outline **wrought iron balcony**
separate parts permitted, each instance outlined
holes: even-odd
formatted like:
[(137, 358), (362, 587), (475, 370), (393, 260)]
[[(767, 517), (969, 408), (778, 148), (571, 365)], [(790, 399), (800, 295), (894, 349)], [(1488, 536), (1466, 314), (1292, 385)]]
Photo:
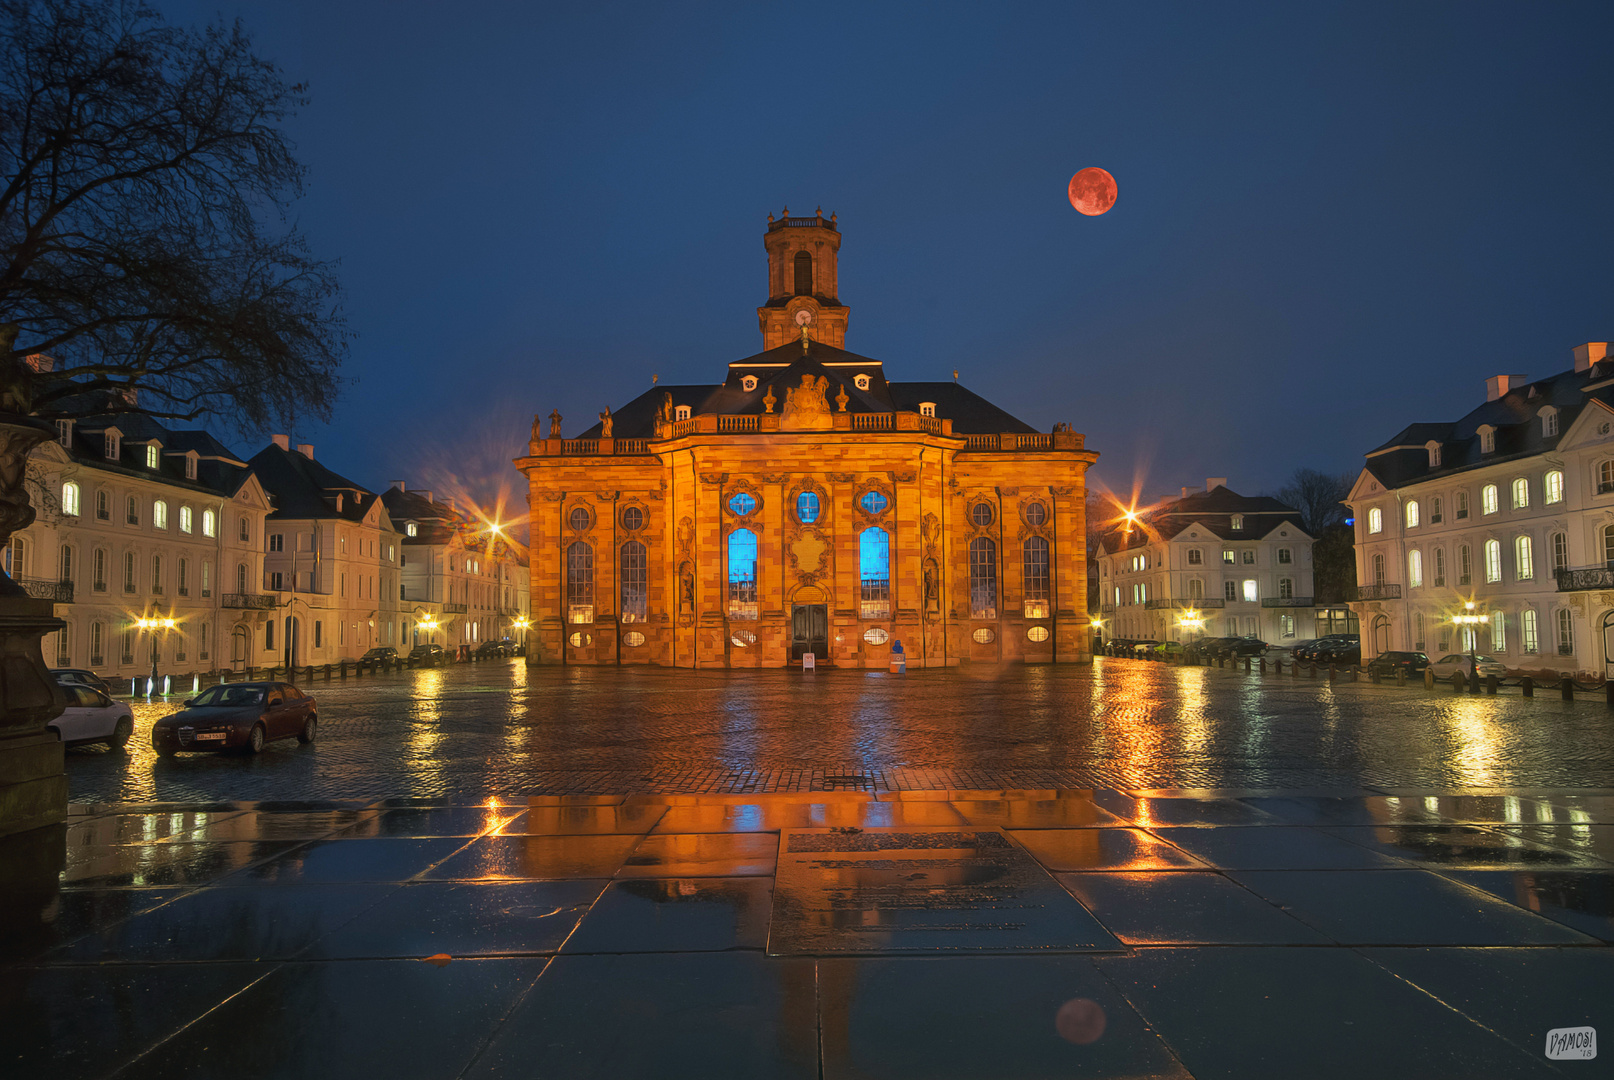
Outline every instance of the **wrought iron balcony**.
[(1146, 610), (1177, 609), (1220, 609), (1225, 607), (1226, 602), (1223, 598), (1211, 597), (1209, 598), (1172, 599), (1154, 599), (1146, 600), (1143, 605)]
[(1400, 584), (1379, 583), (1381, 584), (1361, 585), (1357, 586), (1355, 592), (1355, 600), (1359, 602), (1367, 601), (1396, 600), (1400, 599), (1402, 594), (1402, 588)]
[(465, 614), (468, 610), (468, 605), (464, 603), (443, 603), (441, 606), (443, 614)]
[(50, 600), (59, 603), (72, 603), (74, 599), (74, 583), (70, 581), (62, 581), (24, 577), (14, 579), (31, 597)]
[(1313, 597), (1305, 596), (1301, 597), (1273, 597), (1263, 598), (1261, 602), (1264, 608), (1307, 608), (1315, 606)]
[(1558, 592), (1567, 592), (1593, 590), (1614, 590), (1614, 565), (1563, 569), (1555, 571), (1556, 587)]
[(222, 607), (232, 609), (246, 609), (269, 610), (276, 606), (276, 601), (274, 596), (266, 594), (253, 594), (227, 593), (222, 595)]

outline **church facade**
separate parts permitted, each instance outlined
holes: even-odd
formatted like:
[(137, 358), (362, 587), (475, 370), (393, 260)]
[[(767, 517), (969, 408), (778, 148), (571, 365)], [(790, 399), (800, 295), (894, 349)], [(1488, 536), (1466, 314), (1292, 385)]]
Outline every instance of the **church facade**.
[(1090, 660), (1084, 513), (1086, 472), (1097, 456), (1067, 424), (1040, 433), (955, 382), (888, 382), (882, 362), (844, 350), (849, 311), (836, 296), (840, 232), (835, 218), (787, 216), (768, 224), (769, 299), (757, 312), (765, 351), (730, 363), (720, 384), (655, 386), (574, 438), (564, 438), (557, 412), (544, 433), (536, 417), (527, 455), (516, 460), (529, 487), (532, 625), (527, 638), (531, 664), (645, 664), (688, 667), (774, 667), (799, 664), (810, 653), (818, 666), (886, 667), (898, 641), (910, 666)]

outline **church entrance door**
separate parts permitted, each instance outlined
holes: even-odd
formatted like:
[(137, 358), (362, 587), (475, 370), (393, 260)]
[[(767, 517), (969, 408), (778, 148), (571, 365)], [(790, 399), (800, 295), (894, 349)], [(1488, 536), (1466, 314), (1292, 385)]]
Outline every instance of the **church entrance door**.
[(813, 652), (818, 662), (822, 662), (827, 658), (828, 630), (827, 604), (794, 604), (793, 608), (791, 658), (792, 663), (799, 662), (804, 653)]

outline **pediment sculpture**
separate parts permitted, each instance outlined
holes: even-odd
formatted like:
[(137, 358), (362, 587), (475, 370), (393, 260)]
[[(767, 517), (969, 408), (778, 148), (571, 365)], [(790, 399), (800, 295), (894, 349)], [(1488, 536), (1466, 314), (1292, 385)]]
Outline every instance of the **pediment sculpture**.
[(781, 429), (786, 430), (819, 430), (833, 428), (833, 421), (826, 396), (829, 382), (826, 376), (814, 376), (810, 373), (804, 373), (801, 377), (801, 386), (789, 388), (781, 417)]

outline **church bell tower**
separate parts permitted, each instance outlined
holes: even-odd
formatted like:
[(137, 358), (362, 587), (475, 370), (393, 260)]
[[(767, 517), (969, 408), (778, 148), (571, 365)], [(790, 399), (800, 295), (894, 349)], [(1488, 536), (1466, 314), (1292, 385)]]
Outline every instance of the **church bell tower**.
[(841, 240), (834, 214), (825, 219), (820, 210), (812, 217), (790, 217), (788, 209), (777, 219), (770, 213), (764, 242), (768, 260), (769, 300), (757, 312), (766, 350), (800, 339), (804, 323), (810, 339), (844, 350), (849, 310), (838, 301), (837, 258)]

